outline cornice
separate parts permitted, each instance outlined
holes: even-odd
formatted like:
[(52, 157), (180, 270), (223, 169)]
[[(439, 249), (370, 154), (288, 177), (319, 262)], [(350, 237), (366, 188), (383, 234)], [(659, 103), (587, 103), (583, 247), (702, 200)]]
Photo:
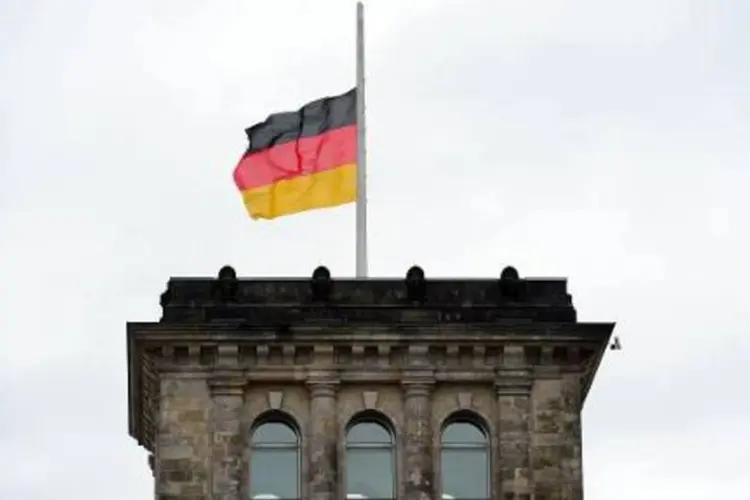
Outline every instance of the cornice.
[(174, 324), (150, 322), (127, 322), (128, 335), (148, 340), (167, 341), (206, 341), (215, 343), (245, 341), (252, 342), (267, 341), (288, 342), (292, 340), (316, 344), (322, 341), (336, 343), (338, 338), (343, 342), (366, 339), (376, 342), (391, 340), (402, 342), (405, 336), (414, 341), (443, 341), (447, 340), (466, 341), (480, 340), (502, 342), (523, 337), (526, 341), (533, 337), (546, 341), (552, 338), (572, 341), (579, 338), (603, 339), (609, 335), (614, 327), (614, 323), (608, 322), (571, 323), (565, 322), (532, 323), (526, 322), (492, 323), (438, 323), (420, 326), (400, 323), (363, 325), (354, 326), (339, 324), (281, 326), (274, 324), (265, 325), (227, 322)]

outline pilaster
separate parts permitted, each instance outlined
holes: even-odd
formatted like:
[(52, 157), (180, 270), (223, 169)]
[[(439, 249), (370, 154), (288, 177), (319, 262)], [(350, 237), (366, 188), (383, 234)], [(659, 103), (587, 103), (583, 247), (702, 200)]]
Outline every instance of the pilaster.
[(211, 462), (212, 458), (210, 418), (211, 399), (205, 379), (184, 377), (179, 375), (162, 375), (160, 382), (161, 386), (158, 425), (158, 439), (154, 463), (154, 471), (156, 478), (155, 490), (157, 498), (178, 498), (186, 500), (197, 500), (206, 498), (211, 492)]
[(237, 500), (241, 498), (242, 459), (245, 442), (242, 435), (241, 422), (241, 413), (244, 402), (244, 396), (246, 381), (240, 378), (226, 377), (209, 379), (212, 404), (211, 408), (212, 452), (213, 461), (212, 466), (212, 486), (213, 500)]
[(432, 461), (432, 452), (431, 405), (430, 397), (434, 384), (434, 380), (429, 373), (416, 373), (406, 375), (402, 384), (404, 403), (404, 486), (405, 500), (428, 500), (434, 497), (435, 492), (434, 481), (434, 471)]
[(528, 500), (533, 489), (530, 467), (530, 428), (532, 379), (530, 370), (526, 364), (522, 347), (506, 346), (503, 358), (503, 367), (497, 371), (495, 385), (497, 397), (500, 471), (500, 487), (503, 500)]
[(531, 452), (531, 461), (535, 486), (535, 493), (546, 500), (583, 500), (582, 475), (580, 409), (580, 381), (578, 375), (569, 373), (557, 373), (559, 374), (538, 380), (534, 390), (533, 433)]
[(313, 377), (307, 383), (310, 399), (309, 450), (308, 456), (309, 494), (310, 500), (334, 500), (337, 496), (337, 480), (338, 476), (337, 457), (337, 399), (338, 381), (330, 377)]

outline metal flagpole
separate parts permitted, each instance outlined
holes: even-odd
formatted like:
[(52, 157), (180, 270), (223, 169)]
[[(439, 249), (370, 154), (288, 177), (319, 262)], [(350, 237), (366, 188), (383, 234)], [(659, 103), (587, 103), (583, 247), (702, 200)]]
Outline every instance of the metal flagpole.
[(356, 278), (366, 278), (368, 274), (367, 245), (367, 195), (365, 125), (365, 89), (364, 60), (364, 6), (360, 0), (357, 4), (356, 64), (356, 106), (357, 128), (357, 167), (356, 228)]

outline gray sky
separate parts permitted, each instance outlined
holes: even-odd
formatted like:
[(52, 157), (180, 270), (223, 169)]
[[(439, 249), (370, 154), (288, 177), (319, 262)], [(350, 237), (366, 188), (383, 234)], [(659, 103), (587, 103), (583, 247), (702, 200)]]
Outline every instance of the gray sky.
[[(590, 500), (750, 498), (750, 398), (742, 391), (750, 357), (747, 297), (750, 202), (750, 62), (750, 2), (743, 0), (554, 0), (518, 1), (372, 0), (367, 11), (368, 120), (371, 274), (400, 277), (415, 262), (430, 276), (497, 276), (504, 265), (513, 264), (525, 276), (567, 276), (581, 320), (615, 320), (625, 350), (607, 355), (584, 411), (586, 499)], [(125, 321), (158, 319), (158, 298), (169, 275), (213, 275), (228, 262), (242, 275), (308, 275), (322, 262), (340, 276), (354, 274), (354, 206), (314, 212), (266, 223), (248, 220), (230, 174), (245, 145), (243, 127), (318, 97), (343, 92), (354, 83), (354, 2), (349, 0), (200, 1), (0, 0), (0, 279), (0, 494), (7, 499), (75, 498), (79, 500), (149, 498), (153, 490), (145, 454), (126, 433)]]

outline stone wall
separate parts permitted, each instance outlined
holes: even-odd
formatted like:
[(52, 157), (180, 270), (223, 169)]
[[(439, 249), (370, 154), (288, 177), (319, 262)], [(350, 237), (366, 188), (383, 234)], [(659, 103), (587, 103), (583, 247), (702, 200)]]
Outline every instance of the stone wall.
[(155, 451), (156, 499), (161, 500), (203, 500), (211, 491), (210, 481), (212, 469), (211, 422), (212, 403), (209, 389), (205, 380), (164, 374), (160, 384), (160, 397), (157, 445)]
[(520, 379), (504, 378), (496, 384), (453, 384), (449, 383), (417, 384), (339, 384), (323, 380), (289, 383), (248, 383), (241, 379), (194, 379), (166, 376), (162, 382), (158, 446), (156, 456), (157, 500), (195, 500), (202, 498), (237, 500), (248, 497), (248, 464), (251, 459), (248, 440), (253, 424), (272, 411), (282, 412), (296, 422), (301, 433), (302, 475), (302, 498), (319, 500), (343, 499), (346, 469), (344, 441), (347, 423), (361, 412), (377, 412), (391, 423), (397, 442), (396, 465), (397, 493), (399, 498), (421, 500), (439, 497), (440, 482), (439, 453), (440, 431), (446, 419), (456, 412), (474, 413), (491, 435), (492, 491), (495, 498), (506, 500), (582, 500), (581, 477), (581, 443), (577, 379), (570, 374), (557, 377), (534, 380), (533, 386), (520, 383)]
[(548, 500), (579, 500), (583, 498), (582, 472), (582, 452), (579, 389), (578, 376), (573, 374), (560, 374), (553, 378), (536, 380), (533, 391), (533, 411), (530, 458), (537, 498)]

